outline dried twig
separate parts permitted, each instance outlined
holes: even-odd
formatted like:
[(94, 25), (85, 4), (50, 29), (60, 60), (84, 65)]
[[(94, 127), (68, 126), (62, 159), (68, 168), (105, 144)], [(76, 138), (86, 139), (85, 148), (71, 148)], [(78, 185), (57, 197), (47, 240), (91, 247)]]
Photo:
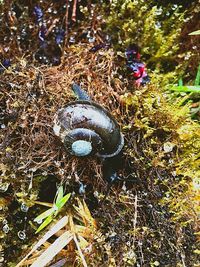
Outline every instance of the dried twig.
[(46, 33), (45, 34), (46, 38), (55, 26), (58, 21), (59, 23), (59, 19), (57, 18), (55, 19), (54, 19), (51, 25), (48, 29)]
[(76, 14), (77, 4), (77, 0), (74, 0), (72, 14), (72, 21), (75, 22), (76, 22)]
[(69, 29), (68, 30), (69, 16), (69, 0), (66, 0), (66, 6), (65, 21), (65, 43), (64, 41), (65, 45), (66, 45), (68, 37), (68, 33)]

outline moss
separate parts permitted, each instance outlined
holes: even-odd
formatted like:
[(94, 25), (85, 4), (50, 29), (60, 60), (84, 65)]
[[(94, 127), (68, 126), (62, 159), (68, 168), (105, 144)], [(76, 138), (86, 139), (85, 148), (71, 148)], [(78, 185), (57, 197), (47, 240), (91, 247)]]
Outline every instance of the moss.
[[(128, 44), (135, 43), (140, 47), (143, 58), (147, 62), (147, 67), (151, 69), (152, 82), (164, 88), (171, 83), (176, 83), (179, 77), (183, 76), (184, 72), (187, 74), (188, 70), (193, 68), (193, 72), (190, 72), (193, 78), (194, 69), (198, 67), (199, 50), (197, 45), (195, 50), (190, 41), (186, 35), (190, 32), (188, 29), (191, 23), (196, 28), (197, 23), (196, 15), (198, 8), (197, 1), (190, 2), (188, 9), (183, 8), (184, 4), (178, 4), (171, 2), (159, 3), (155, 3), (155, 1), (125, 1), (122, 0), (118, 1), (111, 1), (109, 8), (105, 7), (105, 18), (108, 32), (113, 40), (114, 45), (117, 50), (125, 50)], [(196, 37), (194, 37), (192, 41), (196, 44)], [(187, 44), (185, 44), (183, 38), (187, 39)]]
[[(34, 202), (38, 195), (42, 201), (52, 201), (55, 195), (56, 183), (63, 183), (69, 192), (77, 191), (77, 178), (86, 185), (86, 200), (97, 223), (101, 235), (97, 237), (91, 253), (85, 256), (91, 266), (131, 266), (135, 265), (148, 266), (179, 266), (184, 265), (189, 266), (198, 266), (198, 253), (199, 187), (199, 139), (200, 125), (190, 119), (188, 105), (180, 106), (178, 101), (168, 102), (169, 95), (162, 92), (182, 74), (185, 66), (177, 66), (178, 38), (184, 17), (180, 7), (173, 9), (168, 5), (162, 9), (164, 14), (159, 15), (160, 9), (153, 1), (110, 1), (107, 28), (113, 37), (114, 49), (102, 50), (95, 53), (90, 53), (91, 44), (82, 44), (64, 48), (62, 64), (56, 67), (41, 66), (37, 68), (29, 63), (29, 58), (15, 58), (16, 63), (3, 73), (1, 98), (5, 127), (0, 134), (1, 144), (1, 179), (10, 185), (8, 191), (4, 192), (0, 202), (3, 212), (0, 225), (6, 217), (12, 230), (8, 235), (1, 235), (3, 247), (8, 261), (18, 261), (22, 249), (27, 250), (27, 246), (32, 244), (36, 237), (32, 235), (36, 227), (32, 222), (34, 217), (40, 213)], [(119, 170), (119, 180), (110, 187), (102, 177), (101, 161), (95, 158), (77, 159), (68, 155), (52, 132), (53, 118), (57, 109), (74, 99), (71, 88), (72, 82), (78, 82), (92, 96), (93, 100), (106, 107), (117, 118), (125, 137), (125, 145), (122, 160), (123, 168)], [(119, 65), (124, 65), (125, 61), (120, 62), (115, 49), (123, 50), (132, 40), (142, 46), (142, 53), (152, 71), (151, 78), (153, 82), (149, 86), (135, 89), (130, 78), (120, 78), (121, 71), (125, 77), (127, 73)], [(22, 202), (32, 207), (28, 213), (27, 239), (22, 242), (17, 235), (19, 229), (27, 223), (22, 220), (27, 216), (21, 213), (20, 206)], [(12, 252), (16, 250), (15, 260)], [(166, 62), (170, 63), (165, 67)]]

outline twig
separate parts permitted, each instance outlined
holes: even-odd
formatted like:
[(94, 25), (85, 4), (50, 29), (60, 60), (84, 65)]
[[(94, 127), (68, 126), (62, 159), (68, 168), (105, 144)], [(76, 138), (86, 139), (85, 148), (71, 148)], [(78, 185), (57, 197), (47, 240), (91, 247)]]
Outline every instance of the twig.
[(76, 22), (76, 14), (77, 4), (77, 0), (74, 0), (73, 6), (72, 17), (72, 21)]
[(134, 230), (134, 242), (135, 240), (136, 231), (137, 217), (137, 208), (138, 204), (137, 206), (138, 200), (137, 193), (135, 196), (135, 201), (134, 206), (135, 210), (134, 215), (134, 226), (133, 224)]
[(51, 25), (48, 29), (46, 33), (45, 34), (46, 38), (55, 26), (56, 24), (59, 20), (57, 17), (56, 19), (54, 19)]
[(69, 13), (69, 0), (66, 0), (66, 7), (65, 22), (65, 45), (67, 43), (68, 33), (68, 27)]

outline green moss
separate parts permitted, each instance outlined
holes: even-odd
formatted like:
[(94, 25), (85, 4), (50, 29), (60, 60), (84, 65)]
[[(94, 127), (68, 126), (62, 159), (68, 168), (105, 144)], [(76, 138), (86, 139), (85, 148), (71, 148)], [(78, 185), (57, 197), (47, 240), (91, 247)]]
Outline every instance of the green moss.
[(191, 2), (188, 9), (184, 9), (182, 5), (176, 5), (172, 3), (157, 3), (154, 1), (143, 1), (121, 0), (119, 1), (111, 1), (110, 8), (105, 7), (105, 18), (108, 31), (112, 38), (114, 45), (117, 50), (123, 50), (131, 43), (136, 43), (141, 49), (143, 60), (147, 63), (147, 67), (151, 70), (150, 74), (152, 83), (160, 86), (166, 89), (171, 84), (176, 83), (179, 77), (183, 76), (190, 64), (190, 59), (194, 61), (194, 57), (198, 56), (198, 52), (191, 47), (190, 51), (182, 49), (184, 41), (179, 38), (183, 35), (182, 31), (190, 20), (194, 17), (198, 9), (195, 4)]
[[(178, 221), (184, 225), (192, 220), (196, 220), (199, 213), (199, 199), (196, 198), (200, 189), (197, 189), (200, 178), (200, 173), (199, 169), (200, 163), (199, 155), (200, 147), (200, 125), (189, 118), (189, 110), (187, 106), (180, 107), (175, 104), (170, 104), (163, 95), (161, 90), (153, 86), (140, 89), (132, 94), (126, 95), (123, 99), (131, 110), (131, 101), (136, 110), (134, 117), (134, 127), (141, 131), (144, 144), (142, 148), (143, 154), (142, 164), (148, 168), (162, 169), (169, 174), (161, 181), (153, 177), (154, 185), (164, 186), (167, 197), (163, 196), (160, 202), (163, 207), (167, 205), (172, 216), (172, 221)], [(129, 152), (135, 160), (136, 155), (135, 152), (130, 150)], [(148, 179), (152, 180), (152, 177)]]

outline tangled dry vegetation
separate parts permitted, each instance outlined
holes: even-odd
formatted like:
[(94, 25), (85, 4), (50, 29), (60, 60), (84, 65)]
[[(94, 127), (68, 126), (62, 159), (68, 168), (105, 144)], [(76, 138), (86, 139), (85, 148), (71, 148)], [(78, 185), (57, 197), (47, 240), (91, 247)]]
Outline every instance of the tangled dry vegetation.
[[(97, 223), (96, 236), (89, 243), (90, 249), (84, 254), (87, 266), (198, 266), (198, 233), (199, 199), (198, 192), (199, 162), (199, 125), (187, 118), (187, 108), (178, 109), (167, 104), (159, 88), (154, 85), (139, 89), (134, 89), (131, 80), (119, 75), (119, 67), (116, 63), (116, 56), (112, 50), (101, 50), (95, 53), (88, 52), (90, 47), (85, 44), (68, 48), (61, 64), (55, 67), (48, 67), (44, 66), (36, 67), (28, 64), (24, 58), (3, 73), (0, 97), (2, 121), (1, 137), (1, 179), (3, 196), (1, 197), (2, 223), (3, 219), (7, 219), (11, 229), (10, 233), (1, 233), (2, 245), (7, 255), (7, 263), (13, 260), (13, 252), (18, 258), (21, 252), (14, 249), (19, 243), (24, 252), (34, 241), (32, 220), (38, 212), (34, 201), (40, 196), (41, 201), (46, 200), (45, 192), (54, 198), (54, 192), (46, 192), (43, 187), (55, 181), (64, 185), (67, 192), (76, 192), (76, 186), (81, 181), (87, 185), (85, 200), (93, 217)], [(75, 99), (71, 89), (72, 82), (80, 84), (88, 93), (93, 100), (107, 108), (118, 121), (125, 137), (125, 145), (121, 169), (119, 170), (120, 180), (113, 184), (105, 200), (102, 201), (108, 190), (108, 183), (102, 179), (101, 160), (94, 158), (78, 159), (68, 155), (61, 143), (53, 133), (53, 119), (56, 111), (70, 101)], [(30, 208), (28, 212), (27, 238), (23, 242), (17, 238), (18, 224), (15, 216), (19, 209), (18, 205), (13, 206), (13, 201), (26, 203)], [(70, 254), (66, 254), (78, 264)], [(59, 259), (63, 257), (62, 252)]]

